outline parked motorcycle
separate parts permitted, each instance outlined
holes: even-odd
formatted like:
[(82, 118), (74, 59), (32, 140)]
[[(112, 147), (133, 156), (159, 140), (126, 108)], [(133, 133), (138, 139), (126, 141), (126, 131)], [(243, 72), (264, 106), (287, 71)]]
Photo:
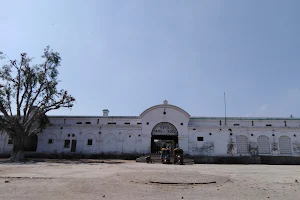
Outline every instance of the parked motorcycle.
[(173, 151), (174, 160), (174, 164), (178, 164), (183, 165), (183, 150), (179, 148), (175, 148)]
[(161, 162), (164, 164), (169, 164), (170, 162), (170, 150), (166, 148), (162, 148), (161, 151)]
[(153, 161), (151, 157), (152, 156), (146, 156), (145, 159), (147, 163), (147, 164), (152, 163), (153, 163)]

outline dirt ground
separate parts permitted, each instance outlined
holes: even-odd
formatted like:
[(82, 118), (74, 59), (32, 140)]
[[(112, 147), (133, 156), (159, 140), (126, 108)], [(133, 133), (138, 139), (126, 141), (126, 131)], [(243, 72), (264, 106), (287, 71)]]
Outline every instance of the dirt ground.
[(71, 162), (60, 163), (54, 162), (41, 162), (21, 164), (15, 164), (0, 162), (0, 199), (23, 199), (39, 200), (52, 199), (76, 200), (87, 199), (107, 199), (130, 200), (141, 199), (145, 200), (152, 199), (170, 199), (174, 200), (179, 199), (210, 199), (219, 200), (228, 199), (232, 200), (249, 199), (282, 199), (286, 200), (293, 199), (300, 199), (300, 166), (282, 165), (202, 165), (172, 165), (137, 163), (135, 161), (113, 160), (104, 160), (104, 162), (93, 163)]

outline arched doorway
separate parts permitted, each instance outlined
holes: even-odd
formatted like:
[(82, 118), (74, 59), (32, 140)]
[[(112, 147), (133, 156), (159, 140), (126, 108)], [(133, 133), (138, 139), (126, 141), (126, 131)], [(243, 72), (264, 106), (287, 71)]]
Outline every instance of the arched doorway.
[(136, 139), (135, 135), (129, 133), (127, 134), (123, 137), (122, 144), (122, 153), (128, 154), (129, 153), (135, 153), (136, 151)]
[(154, 126), (151, 133), (151, 152), (154, 153), (159, 152), (162, 147), (169, 146), (173, 149), (177, 146), (178, 142), (178, 132), (176, 128), (173, 124), (166, 122), (162, 122)]
[(116, 153), (117, 144), (117, 140), (116, 136), (112, 133), (109, 133), (105, 135), (103, 139), (103, 153), (112, 154)]
[(279, 150), (281, 155), (288, 155), (292, 154), (291, 138), (287, 136), (281, 136), (279, 139)]
[(249, 152), (249, 145), (248, 138), (246, 136), (242, 135), (238, 135), (236, 138), (237, 149), (237, 153), (240, 154), (248, 154)]

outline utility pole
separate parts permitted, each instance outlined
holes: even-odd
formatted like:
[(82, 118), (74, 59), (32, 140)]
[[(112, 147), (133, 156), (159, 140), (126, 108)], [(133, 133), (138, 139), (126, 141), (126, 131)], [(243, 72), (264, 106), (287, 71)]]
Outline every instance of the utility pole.
[(226, 96), (224, 91), (224, 99), (225, 113), (225, 126), (227, 126), (226, 112)]

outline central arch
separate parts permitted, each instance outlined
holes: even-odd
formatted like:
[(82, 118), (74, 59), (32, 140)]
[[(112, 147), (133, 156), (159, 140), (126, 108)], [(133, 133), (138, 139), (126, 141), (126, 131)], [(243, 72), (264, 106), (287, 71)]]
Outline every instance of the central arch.
[(176, 147), (178, 143), (178, 132), (176, 128), (173, 124), (166, 122), (161, 122), (154, 126), (151, 132), (151, 153), (156, 153), (161, 150), (159, 149), (167, 145), (171, 147), (172, 149)]

